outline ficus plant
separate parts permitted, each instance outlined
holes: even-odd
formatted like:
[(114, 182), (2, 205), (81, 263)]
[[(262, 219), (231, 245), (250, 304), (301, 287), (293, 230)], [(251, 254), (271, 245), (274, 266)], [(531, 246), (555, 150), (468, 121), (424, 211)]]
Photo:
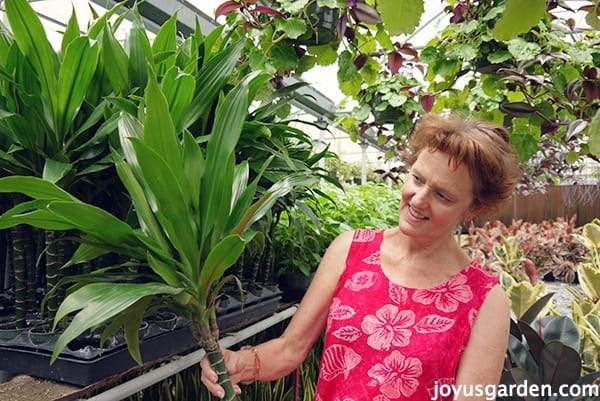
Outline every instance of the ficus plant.
[[(75, 230), (82, 233), (79, 246), (66, 266), (84, 263), (110, 253), (119, 254), (123, 262), (102, 267), (90, 273), (63, 279), (62, 284), (67, 287), (67, 295), (58, 309), (54, 323), (65, 322), (66, 328), (57, 341), (52, 360), (53, 362), (68, 343), (86, 330), (102, 326), (105, 338), (122, 328), (132, 357), (141, 364), (138, 331), (141, 321), (151, 305), (171, 308), (186, 319), (199, 345), (203, 347), (221, 380), (225, 381), (226, 399), (235, 399), (218, 345), (219, 331), (216, 323), (215, 302), (222, 286), (234, 277), (227, 274), (227, 269), (234, 264), (254, 235), (252, 225), (267, 213), (277, 200), (298, 186), (315, 184), (315, 178), (299, 172), (282, 178), (269, 188), (259, 188), (260, 173), (250, 179), (248, 161), (236, 159), (236, 146), (248, 116), (250, 103), (268, 79), (264, 74), (252, 74), (231, 85), (226, 85), (243, 50), (242, 42), (230, 43), (224, 40), (221, 49), (207, 60), (202, 70), (180, 69), (176, 59), (162, 72), (149, 63), (143, 96), (111, 99), (122, 109), (117, 118), (118, 146), (111, 150), (111, 159), (132, 204), (131, 214), (122, 219), (97, 206), (84, 202), (53, 183), (38, 177), (14, 175), (0, 178), (0, 192), (19, 193), (31, 199), (17, 205), (0, 216), (0, 227), (5, 228), (21, 224), (52, 230)], [(206, 49), (217, 46), (214, 35), (202, 42)], [(129, 268), (132, 264), (138, 267), (135, 274)], [(270, 160), (266, 160), (262, 170), (267, 168)], [(161, 82), (156, 78), (164, 72)], [(189, 113), (176, 113), (182, 109)]]
[[(559, 389), (572, 385), (578, 385), (582, 388), (592, 389), (600, 376), (600, 372), (586, 373), (582, 372), (582, 359), (579, 353), (581, 340), (580, 334), (576, 325), (568, 316), (539, 316), (552, 296), (551, 293), (540, 298), (519, 318), (511, 321), (511, 326), (509, 344), (501, 380), (502, 386), (498, 390), (505, 390), (511, 386), (529, 386), (533, 385), (549, 387), (554, 394), (559, 394)], [(557, 398), (547, 390), (532, 395), (524, 394), (519, 395), (499, 391), (496, 395), (498, 401), (511, 400), (530, 400), (549, 401)], [(596, 398), (594, 394), (581, 392), (583, 394), (559, 398), (565, 401), (590, 401)]]

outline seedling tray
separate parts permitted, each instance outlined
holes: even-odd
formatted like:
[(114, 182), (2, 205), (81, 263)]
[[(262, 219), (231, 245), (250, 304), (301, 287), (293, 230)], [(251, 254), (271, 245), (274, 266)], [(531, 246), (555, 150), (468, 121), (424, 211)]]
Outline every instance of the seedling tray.
[[(50, 366), (50, 359), (54, 346), (54, 341), (39, 345), (33, 345), (29, 340), (27, 331), (23, 331), (14, 339), (0, 343), (0, 369), (16, 374), (24, 374), (79, 386), (87, 386), (138, 367), (131, 357), (121, 335), (114, 336), (102, 349), (87, 345), (79, 349), (66, 348)], [(185, 319), (179, 318), (174, 328), (167, 330), (155, 324), (150, 324), (140, 340), (140, 348), (143, 361), (146, 364), (191, 350), (197, 346)], [(218, 311), (217, 320), (222, 333), (245, 326), (275, 312), (279, 304), (280, 297), (271, 294), (271, 298), (233, 309), (222, 309)]]

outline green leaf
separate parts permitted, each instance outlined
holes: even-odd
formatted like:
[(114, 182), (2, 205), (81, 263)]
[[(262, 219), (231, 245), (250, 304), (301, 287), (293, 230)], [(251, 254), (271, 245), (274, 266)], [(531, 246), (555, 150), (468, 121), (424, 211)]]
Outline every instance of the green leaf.
[(191, 104), (184, 114), (184, 119), (182, 123), (182, 128), (187, 128), (195, 122), (211, 109), (218, 93), (228, 81), (237, 65), (243, 49), (244, 41), (240, 41), (235, 44), (226, 47), (225, 49), (214, 56), (206, 63), (202, 67), (198, 74), (195, 97)]
[(595, 3), (590, 6), (592, 8), (588, 10), (588, 11), (585, 18), (586, 23), (591, 27), (597, 30), (600, 30), (600, 3), (596, 1)]
[(87, 262), (95, 259), (98, 257), (110, 253), (108, 249), (90, 244), (82, 243), (78, 247), (64, 267), (66, 267), (78, 264)]
[(202, 177), (204, 170), (204, 156), (200, 148), (190, 133), (186, 131), (183, 136), (183, 172), (186, 183), (184, 184), (190, 197), (189, 201), (193, 210), (198, 212), (199, 208), (200, 186)]
[(520, 160), (523, 161), (529, 160), (530, 157), (534, 155), (538, 148), (538, 143), (537, 139), (528, 132), (521, 127), (515, 126), (511, 134), (510, 140), (516, 150)]
[(596, 156), (596, 157), (600, 157), (600, 110), (598, 110), (594, 116), (592, 120), (587, 129), (589, 138), (589, 147), (590, 153)]
[(54, 323), (54, 328), (61, 319), (73, 312), (78, 311), (69, 325), (57, 341), (51, 360), (52, 364), (68, 343), (86, 330), (93, 328), (105, 322), (114, 316), (122, 312), (143, 298), (155, 295), (165, 295), (174, 296), (182, 292), (182, 289), (155, 283), (133, 284), (111, 283), (92, 283), (80, 288), (68, 295), (58, 309)]
[(98, 45), (90, 46), (88, 38), (84, 37), (80, 37), (72, 41), (67, 47), (63, 62), (60, 67), (58, 78), (57, 101), (54, 120), (58, 143), (62, 143), (72, 123), (84, 100), (98, 63)]
[(50, 111), (54, 109), (56, 102), (56, 87), (58, 59), (48, 40), (43, 26), (39, 18), (33, 9), (26, 0), (5, 0), (6, 16), (9, 22), (16, 42), (23, 53), (30, 61), (32, 66), (37, 74), (45, 97), (49, 102)]
[(184, 196), (185, 189), (181, 187), (180, 182), (173, 171), (175, 169), (181, 170), (181, 160), (176, 164), (167, 164), (157, 151), (149, 147), (144, 143), (132, 137), (131, 139), (144, 180), (144, 190), (147, 197), (151, 194), (156, 202), (156, 208), (153, 212), (168, 239), (177, 251), (182, 261), (189, 266), (196, 266), (199, 262), (197, 248), (197, 231), (190, 212), (189, 197)]
[[(233, 162), (232, 158), (235, 147), (239, 139), (249, 106), (248, 93), (248, 85), (251, 77), (248, 77), (228, 93), (217, 105), (214, 126), (207, 145), (205, 170), (202, 178), (200, 200), (201, 232), (204, 238), (210, 234), (216, 224), (221, 224), (222, 229), (225, 222), (218, 221), (229, 214), (229, 207), (231, 200), (231, 187), (227, 188), (227, 182), (233, 183), (233, 168), (228, 169), (228, 165)], [(204, 250), (204, 240), (201, 247)]]
[(226, 270), (234, 264), (239, 258), (244, 248), (245, 241), (240, 235), (230, 235), (221, 240), (213, 247), (208, 255), (204, 264), (200, 272), (200, 286), (206, 291), (210, 290), (212, 286), (222, 278)]
[[(169, 112), (169, 105), (165, 96), (158, 85), (155, 74), (150, 74), (148, 85), (145, 92), (146, 106), (146, 119), (144, 125), (144, 135), (143, 142), (153, 150), (160, 153), (167, 165), (174, 169), (174, 173), (181, 169), (181, 151), (177, 134)], [(179, 184), (182, 180), (176, 176)]]
[(540, 54), (542, 50), (539, 44), (532, 42), (530, 42), (520, 37), (512, 39), (508, 42), (508, 49), (509, 51), (517, 61), (525, 61), (530, 60), (534, 58)]
[(35, 199), (73, 201), (79, 201), (67, 192), (50, 182), (37, 177), (29, 176), (9, 176), (0, 178), (0, 193), (21, 193)]
[(424, 0), (379, 0), (377, 3), (377, 9), (381, 16), (382, 21), (387, 31), (393, 36), (401, 34), (409, 34), (413, 32), (419, 24), (421, 16), (424, 12)]
[(162, 90), (166, 99), (173, 124), (178, 133), (182, 130), (183, 126), (184, 114), (192, 102), (195, 90), (195, 80), (192, 75), (181, 73), (176, 67), (172, 67), (164, 76), (161, 84)]
[(43, 179), (52, 183), (55, 184), (57, 183), (68, 174), (74, 170), (72, 164), (60, 162), (52, 159), (46, 159), (42, 176)]
[(81, 231), (103, 242), (121, 247), (125, 250), (141, 246), (133, 229), (127, 224), (103, 209), (95, 206), (78, 202), (55, 201), (48, 204), (48, 210)]
[(74, 40), (80, 37), (80, 29), (74, 7), (72, 7), (71, 15), (69, 19), (65, 30), (62, 36), (61, 47), (61, 51), (63, 55), (63, 60), (66, 53), (67, 46)]
[(165, 282), (167, 284), (174, 287), (178, 287), (181, 286), (181, 278), (177, 275), (175, 266), (169, 265), (163, 262), (154, 256), (150, 253), (147, 253), (147, 258), (150, 266), (152, 270), (162, 278)]
[(145, 234), (153, 238), (161, 249), (168, 253), (171, 248), (166, 239), (150, 207), (149, 202), (145, 195), (144, 190), (134, 175), (131, 167), (127, 164), (115, 154), (114, 159), (118, 175), (128, 192), (135, 210), (140, 226)]
[(123, 320), (124, 336), (129, 352), (133, 359), (140, 365), (142, 365), (142, 360), (139, 343), (140, 337), (140, 330), (145, 312), (149, 305), (153, 297), (150, 295), (139, 300), (134, 304), (128, 308)]
[(162, 75), (175, 65), (175, 52), (177, 48), (177, 27), (178, 11), (175, 11), (170, 17), (169, 19), (162, 23), (160, 28), (152, 44), (152, 50), (153, 54), (165, 53), (170, 55), (159, 62), (158, 70), (155, 72), (159, 75)]
[(530, 0), (526, 1), (516, 0), (507, 0), (506, 8), (503, 14), (496, 24), (493, 30), (494, 37), (499, 40), (508, 40), (513, 38), (520, 34), (527, 32), (539, 22), (546, 12), (546, 0)]
[(274, 22), (276, 29), (284, 32), (288, 38), (293, 39), (297, 39), (302, 35), (307, 32), (307, 24), (303, 18), (295, 17), (285, 18), (287, 19), (278, 18), (274, 18)]
[(44, 229), (57, 230), (64, 230), (73, 229), (72, 225), (55, 216), (46, 209), (48, 202), (47, 200), (34, 200), (20, 203), (7, 211), (0, 216), (0, 229), (6, 229), (21, 224), (25, 224)]
[(126, 47), (129, 51), (129, 57), (128, 72), (131, 88), (146, 88), (148, 77), (148, 63), (152, 64), (154, 62), (151, 46), (141, 17), (138, 12), (134, 13), (133, 23), (126, 40)]
[(117, 39), (107, 23), (104, 29), (101, 45), (103, 62), (106, 67), (105, 71), (113, 90), (117, 94), (126, 94), (129, 86), (128, 69), (128, 57), (125, 51)]

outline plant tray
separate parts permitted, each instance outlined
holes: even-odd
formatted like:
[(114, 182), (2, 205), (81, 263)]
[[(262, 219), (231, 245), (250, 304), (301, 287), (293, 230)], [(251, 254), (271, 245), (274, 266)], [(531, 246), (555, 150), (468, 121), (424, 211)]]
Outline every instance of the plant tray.
[[(16, 374), (24, 374), (80, 386), (87, 386), (138, 367), (131, 357), (122, 338), (115, 336), (103, 350), (90, 345), (74, 350), (67, 347), (50, 366), (50, 359), (55, 341), (39, 345), (33, 345), (29, 340), (26, 329), (10, 341), (0, 342), (0, 369)], [(141, 356), (145, 365), (195, 348), (197, 345), (184, 319), (179, 318), (174, 328), (168, 330), (151, 323), (140, 341)], [(222, 333), (244, 326), (274, 313), (279, 305), (280, 296), (276, 296), (269, 299), (223, 313), (218, 313), (217, 320)]]

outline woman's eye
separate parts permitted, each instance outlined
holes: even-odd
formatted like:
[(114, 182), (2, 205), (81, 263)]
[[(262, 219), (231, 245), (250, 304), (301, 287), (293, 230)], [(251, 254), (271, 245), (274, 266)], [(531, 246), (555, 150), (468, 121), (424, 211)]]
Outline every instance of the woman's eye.
[(447, 202), (451, 201), (449, 200), (451, 199), (446, 196), (446, 195), (442, 193), (438, 193), (438, 197)]

